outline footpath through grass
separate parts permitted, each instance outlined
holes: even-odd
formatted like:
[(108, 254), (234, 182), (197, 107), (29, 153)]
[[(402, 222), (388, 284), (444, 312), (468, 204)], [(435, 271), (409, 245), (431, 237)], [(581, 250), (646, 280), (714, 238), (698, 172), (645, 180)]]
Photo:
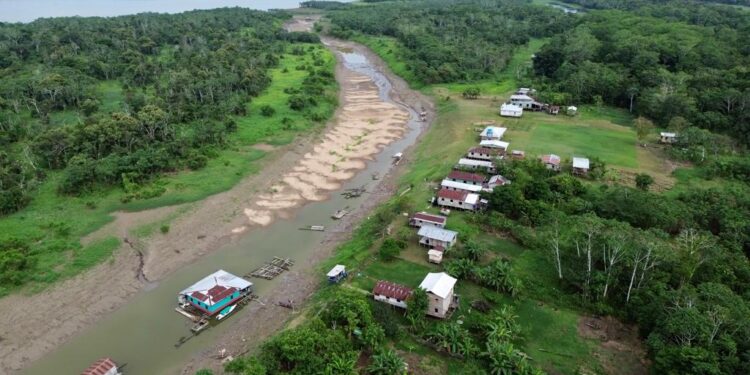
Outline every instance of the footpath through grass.
[[(59, 195), (56, 190), (62, 175), (58, 172), (51, 172), (41, 186), (36, 190), (29, 206), (16, 213), (0, 218), (0, 241), (15, 238), (26, 239), (35, 262), (28, 271), (24, 284), (31, 287), (28, 291), (35, 291), (63, 278), (71, 276), (108, 258), (120, 244), (119, 239), (110, 237), (85, 246), (80, 245), (80, 239), (112, 220), (110, 213), (120, 210), (134, 211), (201, 200), (206, 197), (229, 189), (246, 176), (256, 172), (263, 167), (263, 158), (267, 153), (251, 146), (261, 143), (281, 145), (291, 142), (295, 136), (321, 128), (335, 110), (338, 86), (332, 83), (314, 111), (320, 121), (311, 121), (309, 112), (292, 111), (287, 104), (288, 94), (284, 93), (284, 88), (299, 88), (309, 72), (296, 69), (303, 65), (313, 65), (313, 54), (319, 55), (324, 61), (322, 68), (334, 73), (335, 57), (323, 45), (304, 45), (304, 55), (284, 54), (278, 67), (271, 71), (273, 82), (261, 95), (248, 104), (248, 115), (237, 118), (238, 128), (231, 136), (227, 148), (215, 151), (215, 157), (209, 159), (207, 166), (197, 171), (184, 171), (160, 177), (144, 188), (164, 189), (163, 193), (157, 197), (123, 203), (122, 199), (127, 193), (120, 188), (112, 188), (77, 197)], [(122, 106), (122, 87), (115, 81), (100, 83), (99, 90), (103, 110), (108, 112), (120, 110)], [(259, 108), (263, 105), (269, 105), (277, 111), (270, 117), (261, 116)], [(77, 121), (78, 115), (70, 112), (68, 121)], [(11, 289), (0, 287), (0, 296), (9, 293)], [(60, 116), (59, 121), (67, 121)]]

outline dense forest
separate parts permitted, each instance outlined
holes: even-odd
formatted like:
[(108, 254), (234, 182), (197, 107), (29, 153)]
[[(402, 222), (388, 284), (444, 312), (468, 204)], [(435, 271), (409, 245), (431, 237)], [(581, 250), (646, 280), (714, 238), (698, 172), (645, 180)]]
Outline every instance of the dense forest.
[[(227, 136), (236, 126), (232, 116), (245, 114), (252, 97), (258, 95), (271, 81), (266, 71), (277, 64), (279, 56), (291, 41), (316, 42), (317, 37), (301, 33), (286, 33), (280, 26), (285, 14), (237, 9), (189, 12), (177, 15), (145, 14), (112, 18), (73, 18), (43, 19), (27, 24), (0, 24), (0, 130), (0, 214), (16, 211), (30, 201), (33, 190), (50, 170), (62, 170), (64, 175), (58, 187), (59, 193), (79, 195), (106, 186), (136, 184), (152, 179), (156, 174), (186, 168), (197, 169), (205, 165), (213, 147), (225, 143)], [(312, 77), (302, 96), (319, 92), (319, 86)]]
[(368, 34), (389, 36), (397, 39), (408, 52), (408, 58), (405, 62), (416, 78), (425, 84), (473, 80), (490, 77), (505, 68), (516, 46), (527, 43), (529, 39), (550, 36), (572, 27), (574, 19), (550, 7), (534, 7), (514, 2), (486, 2), (464, 1), (457, 2), (435, 1), (418, 1), (405, 3), (391, 3), (368, 7), (348, 7), (331, 13), (330, 17), (333, 25), (330, 31), (333, 35), (346, 38), (357, 32)]

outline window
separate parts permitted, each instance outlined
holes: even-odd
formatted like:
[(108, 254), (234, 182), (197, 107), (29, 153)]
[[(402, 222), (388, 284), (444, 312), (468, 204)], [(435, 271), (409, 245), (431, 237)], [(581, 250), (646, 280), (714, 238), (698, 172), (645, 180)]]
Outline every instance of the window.
[(463, 202), (458, 202), (459, 205), (462, 205)]
[(438, 313), (438, 308), (433, 309), (435, 310), (435, 313)]
[(397, 303), (400, 303), (402, 301), (400, 299), (396, 299)]

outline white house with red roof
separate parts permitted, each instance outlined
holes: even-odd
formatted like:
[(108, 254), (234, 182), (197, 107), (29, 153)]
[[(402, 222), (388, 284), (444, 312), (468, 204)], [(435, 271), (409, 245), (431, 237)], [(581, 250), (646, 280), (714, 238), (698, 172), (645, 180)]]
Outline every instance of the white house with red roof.
[(409, 221), (409, 225), (416, 227), (428, 226), (432, 226), (440, 228), (444, 228), (448, 219), (444, 216), (431, 214), (424, 212), (420, 212), (414, 214)]
[(480, 160), (492, 161), (504, 155), (506, 150), (501, 148), (479, 147), (473, 147), (468, 151), (467, 156), (468, 158)]
[(482, 170), (489, 173), (495, 173), (495, 167), (494, 163), (490, 161), (470, 159), (468, 158), (461, 158), (458, 162), (457, 167), (461, 169), (476, 170)]
[(115, 362), (110, 358), (102, 358), (95, 362), (84, 371), (83, 371), (81, 375), (120, 375), (122, 374), (119, 370)]
[(412, 292), (412, 289), (402, 285), (383, 280), (379, 280), (375, 285), (372, 292), (373, 296), (376, 301), (384, 302), (398, 307), (406, 309), (407, 305), (406, 301)]
[(542, 162), (547, 168), (555, 171), (559, 171), (560, 169), (561, 158), (557, 155), (553, 154), (548, 154), (546, 155), (542, 155), (540, 158)]
[(436, 203), (440, 206), (457, 208), (467, 210), (475, 210), (479, 208), (479, 195), (474, 193), (463, 191), (452, 190), (443, 188), (437, 192), (437, 199)]
[(463, 171), (457, 170), (452, 170), (446, 178), (452, 181), (475, 185), (482, 185), (486, 181), (486, 177), (484, 175), (480, 174)]

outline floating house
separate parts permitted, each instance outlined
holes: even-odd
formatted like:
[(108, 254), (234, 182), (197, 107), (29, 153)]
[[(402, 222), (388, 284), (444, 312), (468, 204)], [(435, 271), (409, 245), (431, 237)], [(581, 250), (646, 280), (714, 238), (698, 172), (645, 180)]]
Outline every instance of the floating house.
[(660, 135), (660, 143), (667, 144), (671, 144), (676, 142), (677, 138), (677, 133), (671, 132), (661, 132)]
[(507, 142), (495, 140), (483, 140), (481, 141), (480, 142), (480, 147), (501, 150), (503, 155), (509, 146), (509, 143)]
[(588, 174), (590, 168), (590, 164), (589, 159), (586, 158), (574, 157), (572, 163), (572, 170), (573, 174), (578, 175), (584, 176)]
[(504, 134), (507, 130), (506, 128), (502, 127), (488, 126), (481, 132), (480, 136), (481, 140), (500, 140), (503, 138)]
[(82, 375), (120, 375), (122, 374), (119, 370), (117, 365), (112, 359), (108, 358), (102, 358), (95, 362), (84, 371), (83, 370)]
[(474, 193), (469, 193), (465, 191), (461, 191), (442, 189), (437, 192), (437, 204), (442, 207), (450, 207), (473, 211), (479, 209), (479, 195)]
[(479, 185), (468, 184), (460, 182), (452, 181), (448, 179), (444, 179), (441, 183), (441, 188), (450, 190), (470, 192), (471, 193), (478, 193), (482, 191), (483, 187)]
[(458, 232), (430, 226), (422, 226), (418, 232), (420, 239), (419, 243), (422, 245), (439, 250), (443, 251), (452, 247), (457, 241)]
[(327, 274), (327, 278), (329, 282), (333, 283), (337, 283), (339, 282), (343, 279), (347, 277), (346, 267), (343, 265), (335, 265)]
[(483, 170), (492, 174), (495, 170), (495, 165), (491, 161), (477, 160), (466, 158), (461, 158), (458, 163), (457, 167), (462, 169), (477, 170)]
[(458, 280), (443, 272), (438, 273), (429, 273), (421, 283), (419, 287), (427, 292), (429, 299), (427, 314), (441, 319), (446, 317), (450, 311), (458, 306), (458, 296), (454, 294), (455, 285)]
[[(467, 154), (467, 157), (473, 159), (491, 161), (495, 159), (504, 155), (507, 147), (505, 148), (476, 147), (470, 149)], [(495, 142), (504, 143), (504, 142), (494, 141)], [(493, 141), (483, 141), (486, 142), (493, 142)]]
[(542, 163), (549, 169), (556, 171), (560, 171), (560, 166), (561, 158), (558, 156), (554, 154), (550, 154), (546, 155), (542, 155), (540, 159), (541, 159)]
[(381, 280), (376, 283), (376, 284), (372, 292), (374, 299), (381, 302), (387, 303), (391, 305), (406, 309), (407, 305), (406, 301), (413, 291), (408, 287), (387, 281)]
[(486, 177), (484, 175), (462, 171), (456, 170), (452, 170), (446, 178), (452, 181), (466, 183), (466, 184), (481, 185), (486, 181)]
[(237, 302), (251, 293), (253, 285), (252, 283), (240, 277), (234, 275), (223, 270), (219, 270), (214, 273), (206, 277), (189, 287), (180, 292), (178, 296), (178, 301), (182, 307), (188, 305), (209, 316), (215, 316), (219, 319), (221, 319), (233, 311)]
[(523, 107), (513, 104), (507, 103), (503, 103), (500, 108), (500, 115), (504, 117), (520, 118), (523, 114)]
[(414, 227), (431, 226), (440, 228), (444, 228), (448, 219), (445, 216), (435, 215), (423, 212), (419, 212), (414, 214), (409, 221), (409, 225)]

